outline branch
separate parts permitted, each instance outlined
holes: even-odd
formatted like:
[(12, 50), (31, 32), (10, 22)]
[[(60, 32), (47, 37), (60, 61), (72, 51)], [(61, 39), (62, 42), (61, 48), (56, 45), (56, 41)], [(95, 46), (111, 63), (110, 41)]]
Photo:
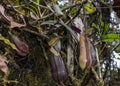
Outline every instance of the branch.
[[(53, 13), (51, 13), (35, 21), (34, 23), (39, 21), (43, 19), (45, 19), (52, 16), (53, 15), (55, 14)], [(75, 5), (71, 5), (66, 7), (62, 9), (62, 11), (66, 11), (66, 10), (74, 7), (80, 4), (73, 4)]]

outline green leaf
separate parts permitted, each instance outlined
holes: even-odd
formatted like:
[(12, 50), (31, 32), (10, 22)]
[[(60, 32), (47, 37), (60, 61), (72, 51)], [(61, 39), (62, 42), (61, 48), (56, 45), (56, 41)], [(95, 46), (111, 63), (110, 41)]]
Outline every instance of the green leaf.
[(99, 21), (100, 21), (100, 25), (103, 27), (104, 27), (104, 23), (102, 19), (102, 14), (100, 14)]
[(99, 34), (100, 34), (100, 28), (97, 24), (93, 23), (92, 22), (92, 26), (97, 29)]
[(71, 34), (72, 35), (76, 38), (77, 38), (77, 36), (73, 30), (66, 24), (61, 20), (60, 21), (60, 22)]
[(108, 33), (109, 28), (109, 24), (104, 24), (104, 28), (103, 33), (104, 34)]
[(103, 39), (120, 39), (120, 35), (118, 34), (111, 33), (109, 34), (103, 35)]
[(59, 24), (55, 24), (58, 22), (54, 20), (49, 20), (47, 21), (46, 21), (40, 24), (43, 25), (52, 25), (58, 27), (62, 26)]
[(12, 47), (13, 49), (17, 50), (16, 46), (12, 43), (9, 41), (10, 40), (2, 36), (0, 36), (0, 40), (4, 42), (6, 44)]
[(96, 9), (92, 3), (92, 2), (88, 0), (88, 2), (87, 3), (83, 5), (84, 9), (90, 14), (95, 12), (96, 10)]
[(108, 33), (109, 28), (109, 24), (108, 23), (104, 23), (102, 19), (102, 14), (100, 14), (99, 19), (101, 27), (102, 26), (104, 30), (103, 31), (103, 35), (107, 33)]
[(70, 11), (70, 12), (72, 15), (76, 13), (76, 9), (74, 8), (73, 7)]
[(48, 25), (53, 25), (57, 22), (53, 20), (49, 20), (47, 21), (46, 21), (42, 23), (41, 24), (41, 25), (45, 25), (50, 24)]
[(59, 1), (57, 0), (53, 0), (48, 4), (51, 6), (52, 6), (57, 2)]
[(112, 34), (107, 34), (102, 36), (103, 41), (102, 39), (102, 41), (107, 42), (112, 42), (118, 39), (119, 41), (120, 39), (120, 35), (118, 34), (110, 33)]
[[(35, 9), (31, 7), (26, 7), (28, 6), (24, 7), (26, 6), (22, 7), (25, 8), (25, 9), (30, 11), (34, 13), (35, 14), (36, 14)], [(29, 4), (29, 6), (30, 6), (30, 5)]]
[(90, 14), (95, 12), (96, 10), (96, 8), (92, 6), (90, 6), (84, 5), (84, 7)]
[(40, 1), (40, 0), (36, 0), (36, 1), (39, 5)]
[(116, 40), (114, 39), (104, 39), (101, 41), (106, 42), (114, 42)]

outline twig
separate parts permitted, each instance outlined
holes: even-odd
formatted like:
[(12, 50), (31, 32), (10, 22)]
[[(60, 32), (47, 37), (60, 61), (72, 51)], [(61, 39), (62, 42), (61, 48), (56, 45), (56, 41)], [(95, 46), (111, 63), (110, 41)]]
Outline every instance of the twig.
[(48, 9), (49, 11), (49, 8), (45, 6), (41, 5), (37, 3), (32, 0), (29, 1), (36, 5), (42, 8)]
[[(110, 8), (116, 8), (120, 7), (120, 6), (109, 6), (105, 7), (107, 6), (103, 7), (105, 6), (101, 7), (100, 6), (98, 7), (94, 7), (97, 8), (105, 9)], [(74, 7), (81, 4), (74, 4), (75, 5), (71, 5), (62, 9), (62, 11), (64, 11), (73, 7)], [(55, 13), (51, 13), (37, 20), (38, 21), (49, 17), (53, 15)], [(77, 12), (76, 14), (71, 20), (75, 19), (74, 18), (75, 16), (76, 18)], [(83, 4), (87, 3), (85, 2), (87, 1), (83, 2)], [(79, 10), (78, 8), (78, 14), (79, 12), (80, 8)], [(69, 23), (71, 21), (66, 22)], [(81, 6), (82, 6), (83, 5), (81, 5)]]
[(70, 75), (70, 77), (72, 80), (72, 82), (74, 82), (76, 86), (79, 86), (79, 82), (81, 81), (72, 75)]
[(96, 51), (96, 56), (98, 68), (99, 76), (100, 79), (102, 79), (101, 68), (99, 58), (97, 47), (96, 49), (95, 47)]
[(23, 21), (25, 25), (27, 24), (23, 16), (23, 15), (20, 14), (20, 16)]
[(82, 83), (86, 76), (89, 72), (89, 70), (85, 70), (85, 73), (79, 83), (79, 86), (82, 86)]
[(104, 82), (102, 76), (100, 63), (99, 58), (97, 47), (96, 49), (95, 47), (96, 51), (96, 56), (98, 68), (98, 72), (99, 78), (98, 86), (104, 86)]
[(88, 2), (85, 1), (82, 3), (81, 4), (77, 11), (76, 12), (76, 13), (70, 20), (65, 23), (68, 24), (79, 15), (81, 9), (83, 5), (84, 4)]
[(45, 58), (48, 62), (48, 58), (47, 55), (45, 51), (45, 49), (41, 40), (40, 39), (40, 44)]
[(79, 15), (80, 11), (82, 7), (82, 5), (81, 5), (74, 16), (68, 21), (65, 23), (68, 24)]
[(105, 9), (112, 8), (120, 8), (120, 6), (111, 6), (103, 7), (105, 6), (101, 7), (100, 6), (98, 7), (94, 7), (97, 8)]
[(95, 76), (96, 79), (99, 80), (99, 77), (97, 73), (93, 67), (92, 66), (92, 71)]
[[(52, 16), (53, 15), (55, 14), (53, 13), (51, 13), (35, 21), (36, 22), (41, 20)], [(61, 10), (64, 11), (71, 8), (76, 6), (80, 4), (73, 4), (75, 5), (71, 5), (66, 7)]]
[(8, 80), (9, 73), (5, 75), (2, 80), (3, 80), (3, 85), (6, 86), (8, 86), (5, 84), (9, 83), (7, 84), (14, 83), (20, 83), (16, 80)]
[(53, 9), (49, 6), (45, 0), (43, 0), (46, 5), (50, 11), (54, 14), (55, 13)]
[(120, 44), (120, 42), (118, 42), (112, 49), (110, 52), (111, 54)]
[(103, 52), (106, 46), (106, 43), (102, 48), (98, 56), (102, 56), (101, 55)]
[(23, 28), (25, 29), (21, 29), (19, 30), (23, 30), (30, 33), (38, 36), (42, 38), (43, 39), (47, 39), (48, 41), (49, 37), (47, 37), (47, 36), (40, 33), (35, 32), (35, 31), (30, 30)]
[[(16, 12), (20, 14), (26, 16), (24, 14), (14, 8), (17, 6), (14, 7), (9, 0), (5, 0), (7, 1), (8, 4), (9, 2), (9, 5), (6, 5), (15, 11)], [(31, 2), (27, 3), (28, 4)]]

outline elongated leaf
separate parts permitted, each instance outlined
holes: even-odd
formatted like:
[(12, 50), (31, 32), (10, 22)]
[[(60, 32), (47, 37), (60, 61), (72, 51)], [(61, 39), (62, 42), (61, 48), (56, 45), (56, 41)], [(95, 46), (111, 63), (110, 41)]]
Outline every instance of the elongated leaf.
[(9, 24), (9, 19), (8, 18), (5, 14), (5, 9), (1, 4), (0, 7), (0, 14), (3, 16), (1, 18), (5, 19), (5, 22), (6, 20)]
[(100, 14), (99, 19), (101, 26), (104, 27), (104, 23), (102, 19), (102, 14)]
[(13, 49), (17, 50), (16, 46), (12, 43), (9, 41), (10, 40), (2, 36), (0, 36), (0, 40), (4, 42), (6, 44), (12, 47)]
[(10, 24), (10, 28), (20, 27), (18, 28), (22, 27), (25, 27), (26, 25), (27, 24), (22, 24), (15, 22), (11, 16), (7, 16), (8, 21), (9, 19)]
[(107, 42), (112, 42), (118, 39), (119, 41), (120, 39), (120, 35), (118, 34), (110, 33), (112, 34), (110, 34), (103, 35), (102, 39), (103, 37), (102, 41)]
[(120, 35), (118, 34), (111, 33), (109, 34), (103, 35), (103, 39), (120, 39)]
[(100, 28), (97, 24), (93, 23), (92, 22), (92, 26), (97, 29), (99, 34), (100, 34)]
[(113, 39), (104, 39), (101, 41), (106, 42), (113, 42), (117, 40)]
[(84, 8), (90, 13), (94, 13), (95, 12), (95, 8), (90, 6), (84, 5)]
[(73, 37), (77, 38), (77, 36), (73, 30), (66, 24), (61, 20), (60, 19), (60, 23), (71, 33), (72, 36), (73, 34)]
[(59, 40), (55, 45), (54, 47), (57, 52), (61, 52), (61, 43), (60, 38)]
[(5, 10), (3, 6), (1, 4), (0, 6), (0, 13), (5, 17), (6, 17), (4, 12)]
[(36, 14), (35, 9), (35, 7), (31, 5), (28, 6), (30, 7), (25, 6), (24, 8), (28, 10), (34, 14)]
[(57, 22), (54, 20), (50, 20), (46, 21), (40, 24), (43, 25), (53, 25)]
[(109, 24), (104, 24), (104, 28), (103, 33), (104, 34), (108, 33), (109, 28)]
[(75, 26), (71, 26), (72, 30), (73, 30), (78, 33), (80, 34), (81, 30)]
[(32, 18), (36, 20), (40, 18), (35, 14), (32, 12), (30, 12), (31, 19)]
[(60, 53), (52, 47), (48, 50), (50, 50), (52, 54), (56, 56), (60, 56)]
[(48, 46), (53, 46), (59, 41), (61, 37), (59, 36), (57, 37), (56, 37), (50, 40), (48, 44), (50, 45)]
[(82, 6), (87, 10), (89, 14), (94, 13), (96, 10), (97, 9), (90, 4), (92, 3), (89, 3)]

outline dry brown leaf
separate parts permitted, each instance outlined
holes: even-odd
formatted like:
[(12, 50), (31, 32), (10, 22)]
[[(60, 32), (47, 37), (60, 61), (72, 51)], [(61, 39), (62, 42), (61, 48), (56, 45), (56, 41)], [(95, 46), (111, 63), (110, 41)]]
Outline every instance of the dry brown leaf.
[(16, 27), (20, 28), (21, 27), (25, 27), (26, 25), (27, 24), (22, 24), (12, 21), (14, 22), (11, 22), (10, 28), (15, 28)]
[(8, 62), (6, 57), (0, 55), (0, 61), (4, 62)]
[(91, 28), (89, 28), (85, 30), (85, 33), (88, 34), (93, 33), (91, 32), (95, 29)]
[(57, 37), (56, 37), (50, 40), (48, 44), (50, 45), (48, 46), (53, 46), (59, 41), (61, 37), (59, 36)]
[(1, 4), (0, 6), (0, 11), (3, 16), (4, 14), (5, 9), (4, 8)]
[(5, 9), (1, 4), (0, 6), (0, 11), (1, 15), (6, 19), (4, 20), (11, 21), (9, 19), (5, 14)]
[(7, 64), (6, 63), (8, 62), (6, 57), (5, 57), (1, 55), (0, 56), (0, 70), (6, 74), (7, 74), (9, 70)]
[(5, 10), (3, 6), (1, 4), (0, 6), (0, 12), (3, 17), (8, 21), (8, 19), (6, 15), (5, 14)]
[(10, 28), (13, 28), (18, 27), (18, 28), (26, 26), (26, 24), (22, 24), (15, 22), (11, 16), (7, 16), (7, 18), (10, 22)]
[(1, 4), (0, 6), (0, 12), (1, 14), (4, 18), (6, 20), (10, 23), (10, 28), (13, 28), (18, 27), (18, 28), (26, 26), (26, 24), (22, 24), (15, 22), (11, 16), (6, 16), (5, 14), (5, 10), (3, 6)]

